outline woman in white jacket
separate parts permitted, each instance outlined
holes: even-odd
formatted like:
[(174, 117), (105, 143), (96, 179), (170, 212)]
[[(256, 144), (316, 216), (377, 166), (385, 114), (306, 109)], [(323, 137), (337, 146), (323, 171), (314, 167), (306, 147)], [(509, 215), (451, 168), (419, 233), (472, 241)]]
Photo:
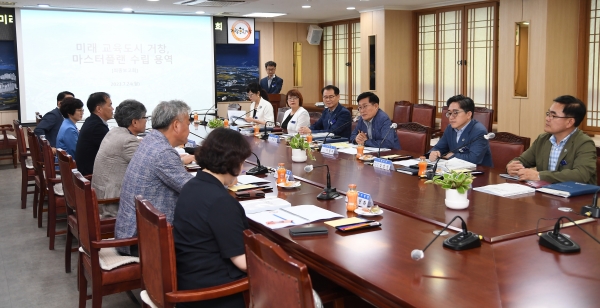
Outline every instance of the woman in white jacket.
[(250, 106), (250, 110), (254, 110), (249, 113), (249, 114), (245, 119), (245, 121), (254, 125), (265, 125), (265, 123), (269, 122), (267, 126), (271, 127), (274, 126), (274, 115), (273, 108), (270, 102), (267, 101), (268, 96), (265, 90), (264, 90), (256, 83), (250, 83), (246, 88), (248, 99), (252, 102)]
[(310, 117), (308, 111), (302, 107), (303, 102), (303, 98), (301, 93), (297, 89), (293, 89), (288, 91), (286, 95), (287, 105), (291, 108), (285, 112), (281, 126), (289, 134), (294, 134), (298, 133), (298, 128), (305, 126), (310, 126)]

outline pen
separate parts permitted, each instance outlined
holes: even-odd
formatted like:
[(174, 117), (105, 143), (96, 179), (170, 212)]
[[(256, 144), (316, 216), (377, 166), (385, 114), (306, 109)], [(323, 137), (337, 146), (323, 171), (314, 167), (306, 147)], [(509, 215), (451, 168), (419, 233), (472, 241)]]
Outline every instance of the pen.
[(293, 223), (293, 221), (291, 220), (284, 220), (282, 221), (269, 221), (265, 223), (268, 225), (274, 224), (285, 223)]
[(287, 219), (285, 218), (284, 218), (275, 214), (273, 214), (274, 216), (280, 219), (285, 220)]

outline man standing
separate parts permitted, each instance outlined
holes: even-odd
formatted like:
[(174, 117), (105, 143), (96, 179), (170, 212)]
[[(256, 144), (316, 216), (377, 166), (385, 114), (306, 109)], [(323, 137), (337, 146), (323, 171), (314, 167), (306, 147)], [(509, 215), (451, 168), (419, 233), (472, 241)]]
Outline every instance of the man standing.
[(522, 155), (516, 158), (507, 165), (507, 172), (513, 176), (518, 176), (520, 180), (542, 180), (551, 183), (573, 181), (596, 185), (597, 180), (596, 173), (596, 150), (594, 141), (582, 131), (577, 128), (582, 121), (586, 113), (586, 107), (581, 100), (569, 95), (557, 97), (546, 113), (544, 131)]
[(281, 91), (283, 83), (283, 79), (275, 75), (276, 67), (276, 63), (272, 61), (265, 62), (265, 66), (268, 76), (260, 80), (260, 84), (261, 88), (265, 90), (269, 94), (279, 94)]
[(449, 118), (449, 124), (439, 141), (430, 152), (429, 159), (431, 161), (435, 160), (444, 155), (442, 158), (449, 159), (455, 157), (470, 162), (474, 164), (492, 167), (493, 165), (490, 146), (488, 140), (482, 137), (488, 133), (484, 125), (473, 119), (475, 107), (473, 100), (462, 95), (456, 95), (447, 100), (448, 111), (444, 115)]
[(352, 130), (351, 125), (352, 117), (348, 109), (339, 104), (339, 88), (332, 85), (328, 85), (322, 89), (323, 101), (326, 107), (322, 114), (321, 118), (319, 120), (309, 127), (300, 127), (299, 132), (301, 134), (307, 134), (325, 132), (335, 134), (349, 139)]
[(113, 118), (113, 111), (112, 102), (108, 93), (102, 92), (97, 92), (90, 95), (87, 102), (87, 107), (91, 114), (85, 121), (80, 131), (76, 149), (77, 157), (77, 167), (81, 174), (85, 176), (93, 173), (94, 162), (102, 141), (109, 130), (107, 121)]
[[(141, 141), (128, 166), (122, 182), (119, 207), (115, 227), (115, 238), (119, 239), (137, 236), (135, 195), (141, 195), (152, 203), (159, 211), (165, 214), (168, 222), (173, 223), (175, 205), (183, 186), (193, 177), (185, 168), (178, 153), (173, 147), (185, 144), (189, 135), (190, 117), (189, 118), (190, 109), (188, 105), (181, 101), (160, 102), (154, 109), (152, 115), (152, 131)], [(135, 246), (117, 247), (117, 251), (124, 255), (138, 256), (138, 248)]]
[(38, 137), (44, 135), (46, 139), (50, 144), (52, 148), (56, 148), (56, 140), (58, 132), (63, 122), (64, 118), (59, 109), (61, 104), (62, 100), (67, 97), (74, 97), (74, 94), (68, 91), (62, 91), (57, 96), (57, 107), (44, 115), (39, 124), (38, 123), (34, 131), (34, 132)]
[(390, 128), (392, 123), (388, 115), (379, 108), (379, 100), (378, 96), (371, 92), (364, 92), (357, 97), (358, 107), (361, 117), (349, 140), (358, 144), (362, 144), (369, 147), (379, 147), (395, 149), (400, 149), (400, 144), (396, 132)]

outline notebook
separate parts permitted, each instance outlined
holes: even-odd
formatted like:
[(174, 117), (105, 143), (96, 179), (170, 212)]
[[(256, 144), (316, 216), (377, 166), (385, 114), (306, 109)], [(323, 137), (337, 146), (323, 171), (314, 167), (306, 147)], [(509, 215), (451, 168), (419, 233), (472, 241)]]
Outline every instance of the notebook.
[(566, 198), (576, 196), (587, 194), (591, 194), (597, 192), (600, 188), (600, 186), (582, 183), (571, 181), (568, 182), (558, 183), (548, 185), (537, 189), (537, 191), (554, 195)]

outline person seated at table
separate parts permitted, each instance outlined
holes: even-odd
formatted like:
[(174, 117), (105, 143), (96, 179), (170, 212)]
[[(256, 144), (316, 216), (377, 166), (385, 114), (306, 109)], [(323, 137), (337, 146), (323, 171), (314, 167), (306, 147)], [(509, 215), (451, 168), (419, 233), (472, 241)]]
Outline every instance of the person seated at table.
[(56, 147), (64, 150), (76, 161), (76, 147), (79, 135), (79, 131), (76, 126), (76, 123), (81, 120), (84, 112), (83, 105), (84, 105), (82, 101), (73, 97), (65, 97), (62, 101), (59, 109), (64, 119), (58, 132), (56, 139)]
[[(179, 290), (186, 290), (210, 287), (227, 283), (246, 277), (246, 264), (243, 231), (249, 228), (244, 209), (236, 199), (230, 195), (226, 187), (235, 183), (243, 168), (243, 163), (251, 154), (250, 144), (239, 132), (218, 127), (208, 135), (195, 155), (197, 162), (201, 169), (194, 178), (185, 184), (177, 201), (173, 223), (173, 235), (176, 254), (177, 282)], [(176, 307), (245, 307), (242, 293), (212, 300), (190, 303), (178, 303)]]
[(53, 149), (53, 152), (55, 152), (56, 142), (57, 135), (62, 123), (64, 119), (60, 111), (60, 108), (62, 100), (67, 97), (74, 97), (74, 94), (68, 91), (62, 91), (57, 96), (57, 107), (45, 114), (40, 121), (35, 127), (34, 132), (38, 137), (44, 135), (46, 139), (50, 144)]
[(291, 108), (284, 113), (283, 120), (281, 124), (282, 129), (286, 129), (288, 134), (294, 134), (298, 133), (298, 129), (301, 127), (310, 125), (310, 117), (308, 111), (302, 107), (303, 102), (303, 98), (301, 93), (297, 89), (293, 89), (288, 91), (286, 97), (287, 105)]
[(586, 106), (581, 100), (569, 95), (565, 95), (556, 98), (546, 113), (544, 133), (540, 134), (530, 147), (518, 157), (512, 160), (506, 167), (508, 173), (513, 176), (518, 176), (520, 180), (540, 180), (552, 183), (572, 181), (597, 185), (596, 150), (594, 141), (582, 131), (578, 129), (586, 114)]
[(370, 147), (400, 149), (400, 144), (395, 130), (390, 127), (392, 123), (388, 115), (379, 108), (379, 100), (378, 96), (371, 92), (363, 92), (357, 98), (358, 106), (360, 117), (356, 126), (350, 137), (350, 142), (359, 144)]
[(254, 125), (265, 125), (269, 121), (268, 126), (274, 126), (274, 112), (271, 103), (267, 101), (268, 97), (266, 91), (261, 88), (257, 83), (251, 83), (246, 87), (247, 97), (251, 101), (250, 110), (251, 110), (250, 115), (245, 117), (245, 121)]
[[(103, 139), (96, 156), (93, 169), (92, 186), (95, 190), (98, 199), (104, 199), (117, 198), (120, 196), (121, 188), (126, 169), (131, 159), (139, 146), (140, 141), (136, 135), (145, 132), (147, 119), (145, 106), (141, 103), (135, 100), (125, 100), (115, 109), (114, 118), (119, 126), (110, 130)], [(111, 217), (116, 217), (118, 209), (118, 203), (114, 204), (101, 204), (99, 209), (102, 218)]]
[[(148, 200), (159, 210), (165, 214), (169, 223), (173, 222), (174, 208), (182, 188), (193, 176), (186, 170), (178, 153), (173, 147), (185, 144), (189, 135), (190, 117), (189, 118), (190, 108), (184, 101), (174, 100), (160, 102), (154, 109), (152, 115), (152, 131), (146, 135), (139, 145), (127, 167), (123, 178), (118, 212), (115, 227), (115, 238), (119, 239), (137, 236), (136, 219), (136, 212), (134, 199), (135, 195), (141, 195)], [(132, 246), (118, 247), (117, 251), (123, 255), (139, 256), (137, 244)]]
[(489, 133), (484, 125), (473, 118), (475, 107), (473, 100), (471, 98), (461, 95), (456, 95), (448, 99), (446, 103), (448, 110), (445, 115), (449, 120), (449, 124), (445, 130), (443, 135), (430, 152), (428, 160), (433, 161), (439, 158), (449, 159), (455, 157), (472, 163), (478, 165), (493, 167), (492, 157), (489, 142), (484, 136)]
[(113, 118), (113, 111), (112, 102), (108, 93), (102, 92), (91, 93), (88, 99), (86, 105), (91, 114), (85, 121), (80, 130), (80, 137), (77, 144), (78, 162), (78, 169), (81, 174), (85, 176), (93, 173), (93, 169), (96, 155), (103, 139), (109, 130), (107, 121)]
[(340, 95), (339, 97), (340, 90), (336, 86), (328, 85), (323, 88), (322, 91), (323, 101), (326, 108), (325, 108), (320, 119), (309, 127), (303, 126), (298, 131), (302, 134), (307, 135), (313, 133), (330, 133), (347, 138), (350, 137), (352, 130), (352, 117), (350, 111), (339, 103)]

